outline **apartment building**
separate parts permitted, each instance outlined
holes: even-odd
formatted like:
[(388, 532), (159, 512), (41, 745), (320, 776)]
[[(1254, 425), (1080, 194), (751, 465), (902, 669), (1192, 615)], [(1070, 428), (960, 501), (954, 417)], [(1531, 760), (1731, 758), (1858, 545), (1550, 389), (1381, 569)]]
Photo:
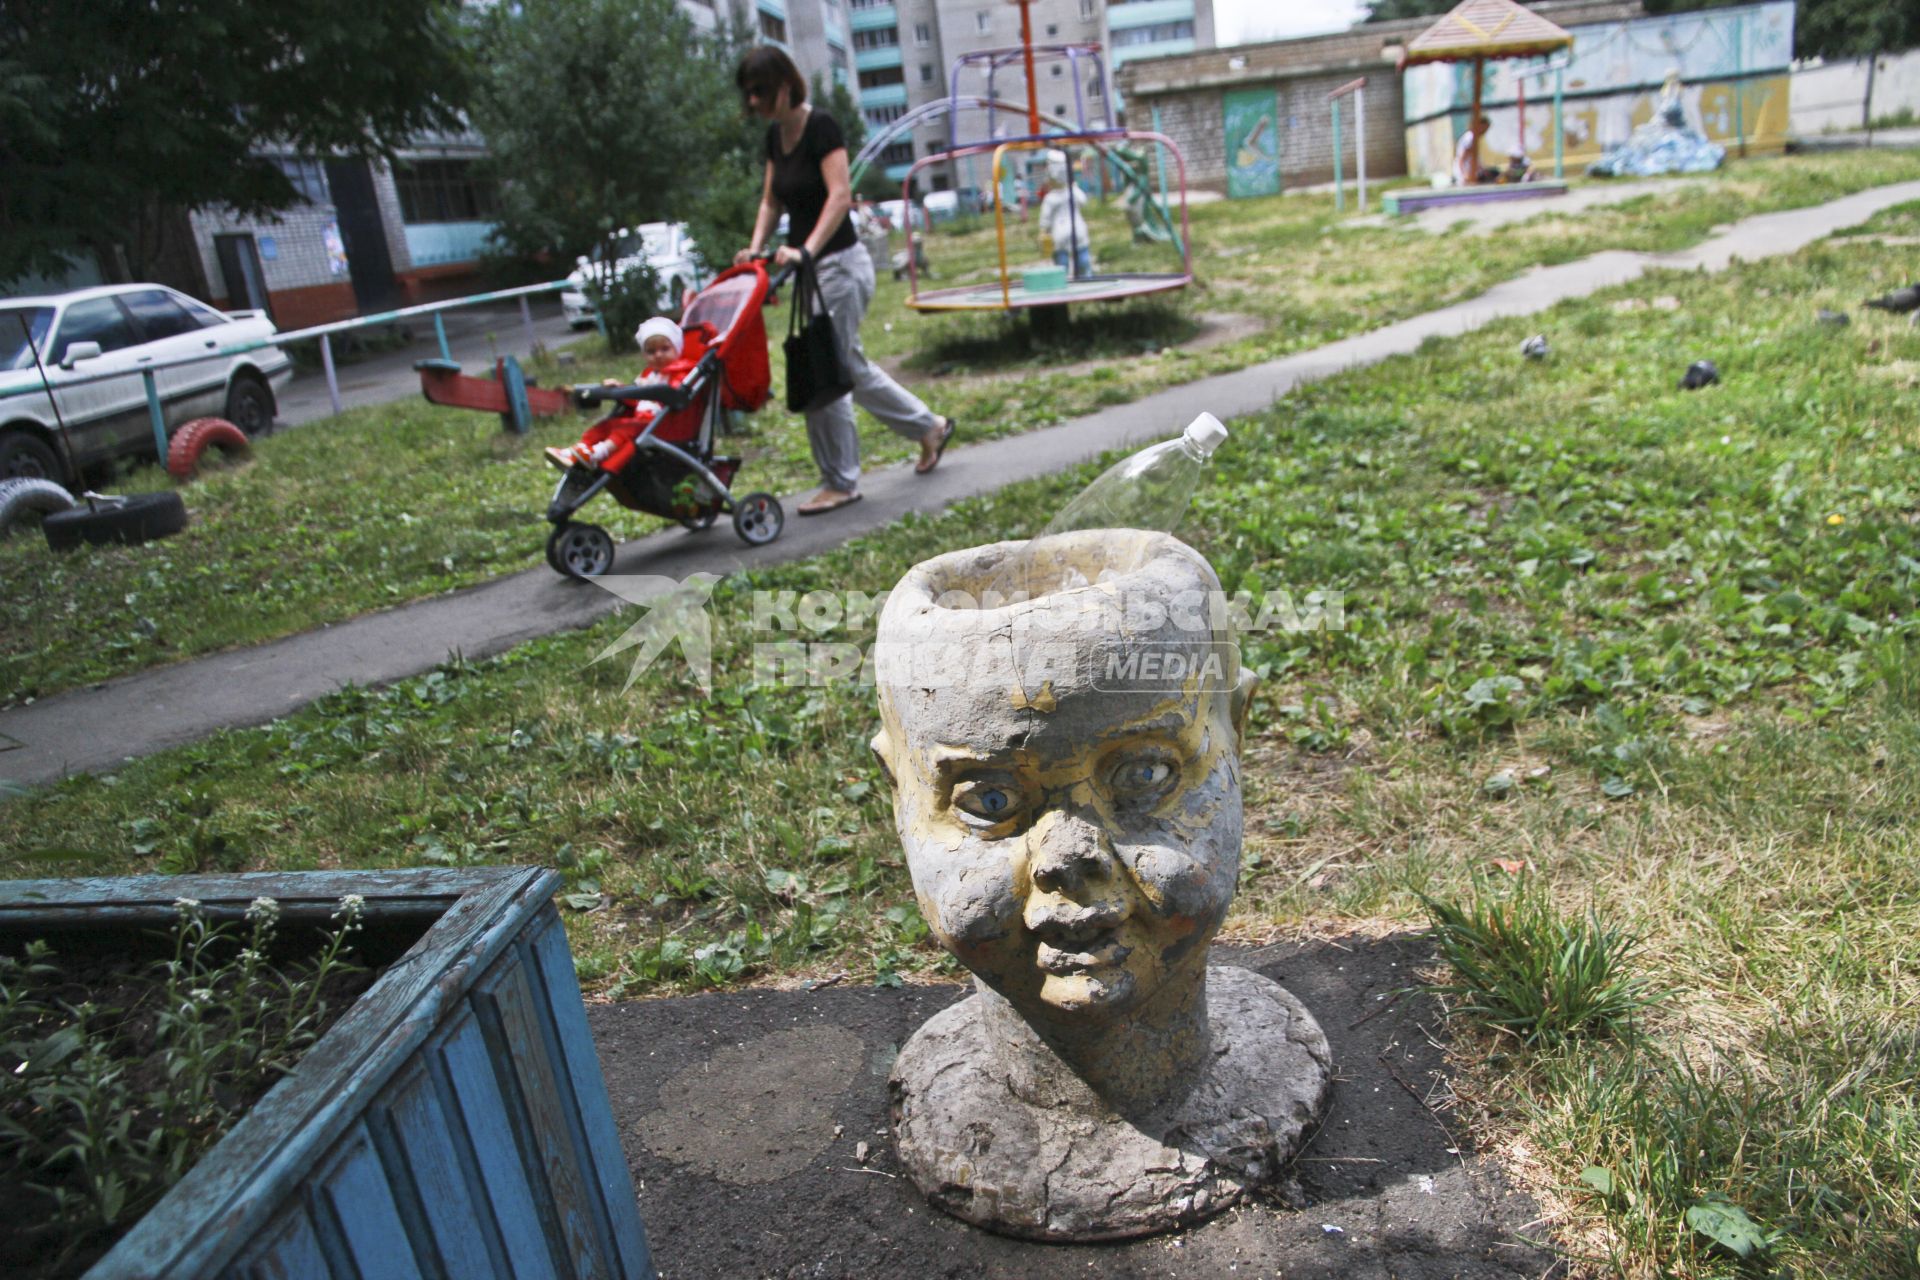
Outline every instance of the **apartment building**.
[[(906, 114), (953, 91), (995, 98), (1024, 107), (1028, 96), (1024, 68), (1018, 61), (998, 69), (990, 86), (984, 66), (969, 66), (958, 86), (949, 83), (956, 62), (967, 55), (1020, 46), (1020, 8), (1003, 0), (845, 0), (849, 8), (860, 103), (871, 137)], [(1029, 8), (1032, 41), (1037, 45), (1100, 43), (1108, 73), (1128, 59), (1189, 52), (1214, 45), (1213, 0), (1036, 0)], [(1036, 69), (1038, 106), (1049, 117), (1099, 128), (1119, 121), (1110, 75), (1104, 78), (1090, 58), (1075, 66), (1064, 59), (1043, 59)], [(949, 124), (942, 116), (895, 141), (880, 158), (883, 173), (893, 182), (903, 181), (914, 161), (949, 149)], [(985, 160), (941, 164), (920, 171), (920, 192), (986, 185)], [(962, 139), (986, 137), (988, 125), (983, 114), (969, 111), (958, 123)], [(995, 127), (996, 133), (1024, 132), (1017, 117), (1003, 114)]]
[(677, 0), (682, 8), (702, 30), (714, 30), (721, 12), (729, 12), (748, 23), (761, 41), (782, 48), (793, 58), (803, 75), (811, 80), (814, 76), (848, 85), (858, 98), (853, 72), (852, 35), (849, 23), (849, 0)]

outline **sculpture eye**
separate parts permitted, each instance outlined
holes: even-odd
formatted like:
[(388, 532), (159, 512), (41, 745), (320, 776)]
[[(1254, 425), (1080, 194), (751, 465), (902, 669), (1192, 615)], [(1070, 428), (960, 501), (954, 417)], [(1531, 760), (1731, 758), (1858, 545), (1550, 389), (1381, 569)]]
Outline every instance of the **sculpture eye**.
[(1160, 755), (1128, 756), (1114, 766), (1108, 776), (1108, 788), (1116, 800), (1125, 806), (1155, 805), (1171, 788), (1176, 776), (1176, 763)]
[(1019, 811), (1021, 799), (1018, 789), (1006, 783), (982, 781), (961, 784), (953, 790), (952, 803), (967, 814), (991, 824), (1003, 823)]

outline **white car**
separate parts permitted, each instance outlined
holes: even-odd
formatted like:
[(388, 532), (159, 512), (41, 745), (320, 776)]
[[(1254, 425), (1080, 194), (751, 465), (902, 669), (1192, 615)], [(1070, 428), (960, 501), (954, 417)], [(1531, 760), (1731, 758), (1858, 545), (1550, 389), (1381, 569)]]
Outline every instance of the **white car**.
[[(156, 389), (169, 430), (195, 417), (225, 416), (250, 435), (269, 429), (277, 411), (276, 393), (292, 376), (292, 362), (276, 345), (251, 346), (273, 338), (277, 329), (262, 311), (224, 313), (171, 289), (151, 283), (95, 287), (58, 295), (0, 299), (0, 478), (37, 477), (73, 483), (84, 470), (123, 456), (154, 456), (155, 443), (141, 369), (196, 356), (212, 358), (155, 370)], [(100, 381), (85, 381), (104, 374), (125, 374)]]
[[(699, 287), (705, 278), (694, 252), (694, 243), (685, 223), (649, 223), (630, 230), (622, 229), (616, 238), (614, 269), (619, 274), (645, 263), (651, 263), (663, 289), (662, 304), (669, 314), (678, 315), (686, 289)], [(570, 287), (559, 294), (562, 308), (569, 325), (577, 328), (593, 324), (597, 312), (586, 290), (587, 281), (597, 272), (598, 250), (591, 256), (578, 257), (575, 270), (567, 277)]]

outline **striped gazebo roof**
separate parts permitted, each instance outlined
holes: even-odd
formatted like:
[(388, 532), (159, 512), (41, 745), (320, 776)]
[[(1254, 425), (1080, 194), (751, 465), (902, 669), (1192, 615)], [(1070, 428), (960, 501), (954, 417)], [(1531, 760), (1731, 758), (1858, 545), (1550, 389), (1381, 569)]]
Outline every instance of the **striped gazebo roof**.
[(1574, 39), (1566, 30), (1511, 0), (1465, 0), (1407, 45), (1399, 64), (1401, 68), (1431, 62), (1515, 58), (1542, 55), (1571, 45)]

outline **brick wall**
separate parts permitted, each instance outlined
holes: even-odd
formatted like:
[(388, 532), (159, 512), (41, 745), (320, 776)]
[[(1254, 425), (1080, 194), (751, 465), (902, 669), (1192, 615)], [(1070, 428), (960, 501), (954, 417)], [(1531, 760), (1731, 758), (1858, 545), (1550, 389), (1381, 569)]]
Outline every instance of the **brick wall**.
[[(1229, 89), (1268, 88), (1275, 94), (1281, 128), (1283, 187), (1329, 182), (1333, 175), (1331, 116), (1326, 93), (1356, 78), (1366, 78), (1368, 178), (1404, 175), (1408, 171), (1401, 78), (1395, 62), (1401, 47), (1435, 22), (1429, 17), (1368, 24), (1330, 35), (1223, 48), (1128, 63), (1116, 73), (1117, 87), (1129, 105), (1129, 127), (1147, 128), (1157, 107), (1162, 130), (1175, 140), (1186, 158), (1190, 186), (1224, 191), (1226, 176), (1221, 95)], [(1530, 6), (1561, 25), (1621, 20), (1642, 16), (1641, 0), (1568, 0)], [(1353, 118), (1350, 99), (1343, 107), (1343, 174), (1354, 177)]]

